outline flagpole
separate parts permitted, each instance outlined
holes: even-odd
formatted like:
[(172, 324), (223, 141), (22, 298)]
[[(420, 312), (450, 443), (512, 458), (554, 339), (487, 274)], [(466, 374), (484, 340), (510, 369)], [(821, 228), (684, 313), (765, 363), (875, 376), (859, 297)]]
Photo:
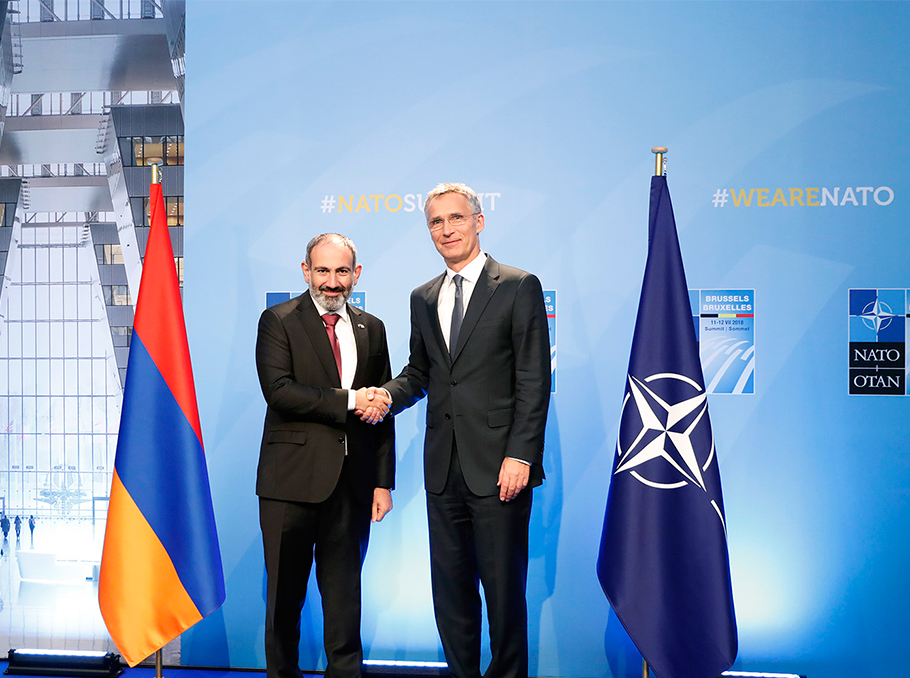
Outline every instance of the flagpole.
[(161, 166), (163, 163), (163, 159), (161, 158), (154, 157), (149, 159), (149, 163), (151, 166), (152, 173), (151, 176), (151, 184), (161, 184)]
[[(652, 151), (655, 155), (655, 176), (664, 176), (664, 156), (668, 151), (667, 147), (652, 147)], [(642, 678), (649, 678), (650, 675), (648, 662), (643, 657), (642, 664)]]
[(664, 154), (666, 154), (668, 150), (666, 147), (654, 147), (650, 150), (656, 155), (656, 159), (655, 176), (664, 176)]
[[(163, 158), (153, 157), (148, 160), (151, 167), (151, 185), (161, 184), (161, 166), (163, 163)], [(163, 652), (160, 647), (155, 653), (155, 674), (156, 678), (163, 678)]]

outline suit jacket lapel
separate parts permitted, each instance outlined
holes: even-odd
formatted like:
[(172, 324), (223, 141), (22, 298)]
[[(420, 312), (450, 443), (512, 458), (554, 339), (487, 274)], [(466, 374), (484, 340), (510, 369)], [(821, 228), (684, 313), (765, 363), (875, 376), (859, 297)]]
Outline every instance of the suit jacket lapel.
[(341, 385), (334, 356), (323, 321), (309, 294), (304, 292), (297, 309), (297, 314), (303, 328), (309, 337), (311, 343), (315, 349), (316, 355), (326, 374), (331, 384), (339, 389)]
[(363, 312), (359, 309), (348, 304), (347, 308), (353, 331), (355, 340), (357, 356), (357, 365), (352, 386), (356, 389), (362, 384), (366, 386), (366, 371), (368, 366), (369, 348), (369, 332), (366, 326), (361, 319)]
[(442, 286), (446, 279), (446, 274), (444, 273), (436, 279), (430, 287), (425, 298), (426, 304), (426, 310), (432, 335), (435, 339), (440, 350), (448, 359), (449, 352), (439, 323), (438, 303), (438, 299)]
[(492, 257), (487, 256), (487, 260), (476, 283), (469, 302), (458, 337), (458, 343), (452, 356), (452, 363), (457, 359), (496, 289), (499, 284), (500, 266)]

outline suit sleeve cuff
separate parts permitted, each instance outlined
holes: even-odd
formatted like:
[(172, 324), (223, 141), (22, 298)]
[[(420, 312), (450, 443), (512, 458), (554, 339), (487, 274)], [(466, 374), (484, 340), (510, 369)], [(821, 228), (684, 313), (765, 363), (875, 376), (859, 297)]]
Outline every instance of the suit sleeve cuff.
[(529, 466), (533, 466), (532, 462), (517, 458), (513, 457), (508, 457), (506, 458), (511, 459), (520, 463)]

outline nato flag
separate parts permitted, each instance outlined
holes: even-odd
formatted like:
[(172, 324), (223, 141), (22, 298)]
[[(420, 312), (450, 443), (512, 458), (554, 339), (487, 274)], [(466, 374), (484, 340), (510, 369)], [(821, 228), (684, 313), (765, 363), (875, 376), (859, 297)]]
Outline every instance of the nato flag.
[(684, 270), (665, 176), (654, 176), (651, 185), (648, 255), (633, 341), (597, 567), (599, 580), (615, 613), (657, 678), (714, 678), (733, 664), (738, 649), (720, 478)]

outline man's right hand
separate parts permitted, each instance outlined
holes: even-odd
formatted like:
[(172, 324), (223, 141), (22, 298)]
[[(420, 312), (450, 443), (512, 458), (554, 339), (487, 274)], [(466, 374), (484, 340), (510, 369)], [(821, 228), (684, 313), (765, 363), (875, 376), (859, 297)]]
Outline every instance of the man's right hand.
[(362, 421), (372, 424), (381, 422), (390, 409), (391, 401), (387, 393), (384, 389), (373, 387), (362, 387), (355, 392), (355, 408), (354, 413), (360, 417)]

